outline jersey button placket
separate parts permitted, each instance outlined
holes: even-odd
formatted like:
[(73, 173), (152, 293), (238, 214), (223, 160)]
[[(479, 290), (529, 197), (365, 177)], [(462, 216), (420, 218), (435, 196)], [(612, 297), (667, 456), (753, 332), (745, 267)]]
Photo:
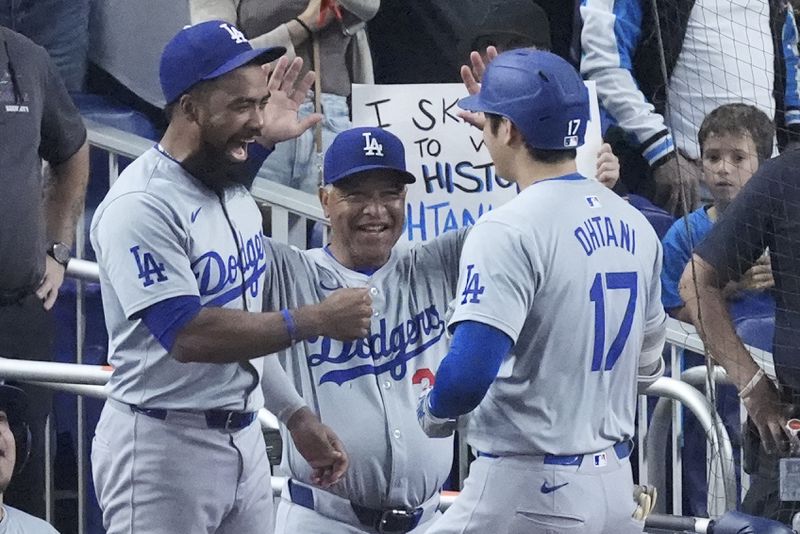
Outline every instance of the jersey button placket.
[(380, 294), (380, 292), (376, 287), (372, 287), (369, 289), (369, 293), (372, 299), (373, 316), (373, 320), (379, 320), (382, 315), (381, 311), (382, 307), (382, 299), (378, 298)]

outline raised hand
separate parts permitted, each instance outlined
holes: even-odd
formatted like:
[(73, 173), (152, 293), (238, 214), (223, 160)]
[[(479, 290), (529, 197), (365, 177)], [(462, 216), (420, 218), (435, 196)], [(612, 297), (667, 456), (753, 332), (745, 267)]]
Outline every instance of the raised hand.
[[(480, 91), (480, 84), (487, 65), (499, 54), (494, 46), (489, 46), (486, 50), (486, 62), (478, 51), (472, 51), (470, 55), (471, 66), (466, 65), (462, 65), (460, 72), (464, 84), (469, 94), (474, 95)], [(482, 130), (485, 123), (485, 118), (483, 113), (463, 110), (458, 112), (458, 116), (468, 123)]]
[(620, 176), (620, 167), (619, 160), (613, 152), (611, 147), (608, 143), (604, 143), (598, 153), (598, 158), (596, 163), (597, 173), (597, 179), (610, 190), (615, 186)]
[(315, 125), (324, 117), (320, 114), (313, 113), (303, 118), (298, 117), (299, 106), (304, 102), (307, 93), (314, 83), (315, 73), (310, 71), (298, 81), (299, 74), (303, 66), (303, 58), (296, 57), (290, 62), (284, 55), (276, 62), (271, 74), (268, 64), (263, 67), (268, 76), (269, 99), (264, 109), (264, 124), (259, 142), (269, 148), (273, 147), (276, 143), (297, 137)]

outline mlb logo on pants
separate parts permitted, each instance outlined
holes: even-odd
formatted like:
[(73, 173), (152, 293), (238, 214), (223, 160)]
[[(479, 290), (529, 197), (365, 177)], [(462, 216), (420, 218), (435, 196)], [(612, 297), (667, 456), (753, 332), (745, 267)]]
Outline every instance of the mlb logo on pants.
[(599, 453), (594, 455), (593, 462), (595, 467), (603, 467), (607, 465), (607, 460), (606, 453)]

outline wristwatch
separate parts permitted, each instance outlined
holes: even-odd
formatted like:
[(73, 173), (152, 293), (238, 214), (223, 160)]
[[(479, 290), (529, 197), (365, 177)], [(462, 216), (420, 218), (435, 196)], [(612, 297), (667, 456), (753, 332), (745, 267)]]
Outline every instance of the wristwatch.
[(47, 254), (51, 256), (56, 262), (60, 264), (66, 268), (67, 265), (71, 257), (71, 252), (70, 247), (65, 244), (61, 242), (54, 242), (47, 251)]

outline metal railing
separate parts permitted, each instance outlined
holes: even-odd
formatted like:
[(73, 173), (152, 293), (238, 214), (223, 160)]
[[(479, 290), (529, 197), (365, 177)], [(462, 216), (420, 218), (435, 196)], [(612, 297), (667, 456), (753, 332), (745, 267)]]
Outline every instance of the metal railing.
[[(0, 358), (0, 379), (31, 383), (69, 393), (97, 398), (106, 398), (105, 386), (113, 370), (107, 366), (16, 360)], [(650, 395), (667, 397), (679, 401), (691, 409), (704, 424), (704, 429), (712, 428), (713, 415), (703, 396), (695, 389), (681, 381), (666, 377), (662, 377), (649, 387), (646, 393)], [(278, 429), (278, 419), (263, 407), (259, 412), (258, 419), (263, 429)], [(714, 443), (711, 447), (721, 456), (723, 467), (729, 459), (732, 463), (729, 450)], [(272, 486), (275, 497), (279, 496), (286, 477), (272, 476)], [(452, 504), (454, 497), (453, 493), (444, 492), (440, 502), (440, 509), (444, 510)], [(640, 462), (646, 462), (648, 444), (640, 456)], [(735, 500), (730, 507), (718, 511), (717, 516), (735, 507)], [(85, 533), (85, 524), (78, 524), (79, 534)], [(79, 486), (78, 491), (84, 494), (85, 501), (86, 486)], [(52, 498), (49, 487), (47, 500)], [(663, 442), (657, 442), (654, 446), (659, 446)]]

